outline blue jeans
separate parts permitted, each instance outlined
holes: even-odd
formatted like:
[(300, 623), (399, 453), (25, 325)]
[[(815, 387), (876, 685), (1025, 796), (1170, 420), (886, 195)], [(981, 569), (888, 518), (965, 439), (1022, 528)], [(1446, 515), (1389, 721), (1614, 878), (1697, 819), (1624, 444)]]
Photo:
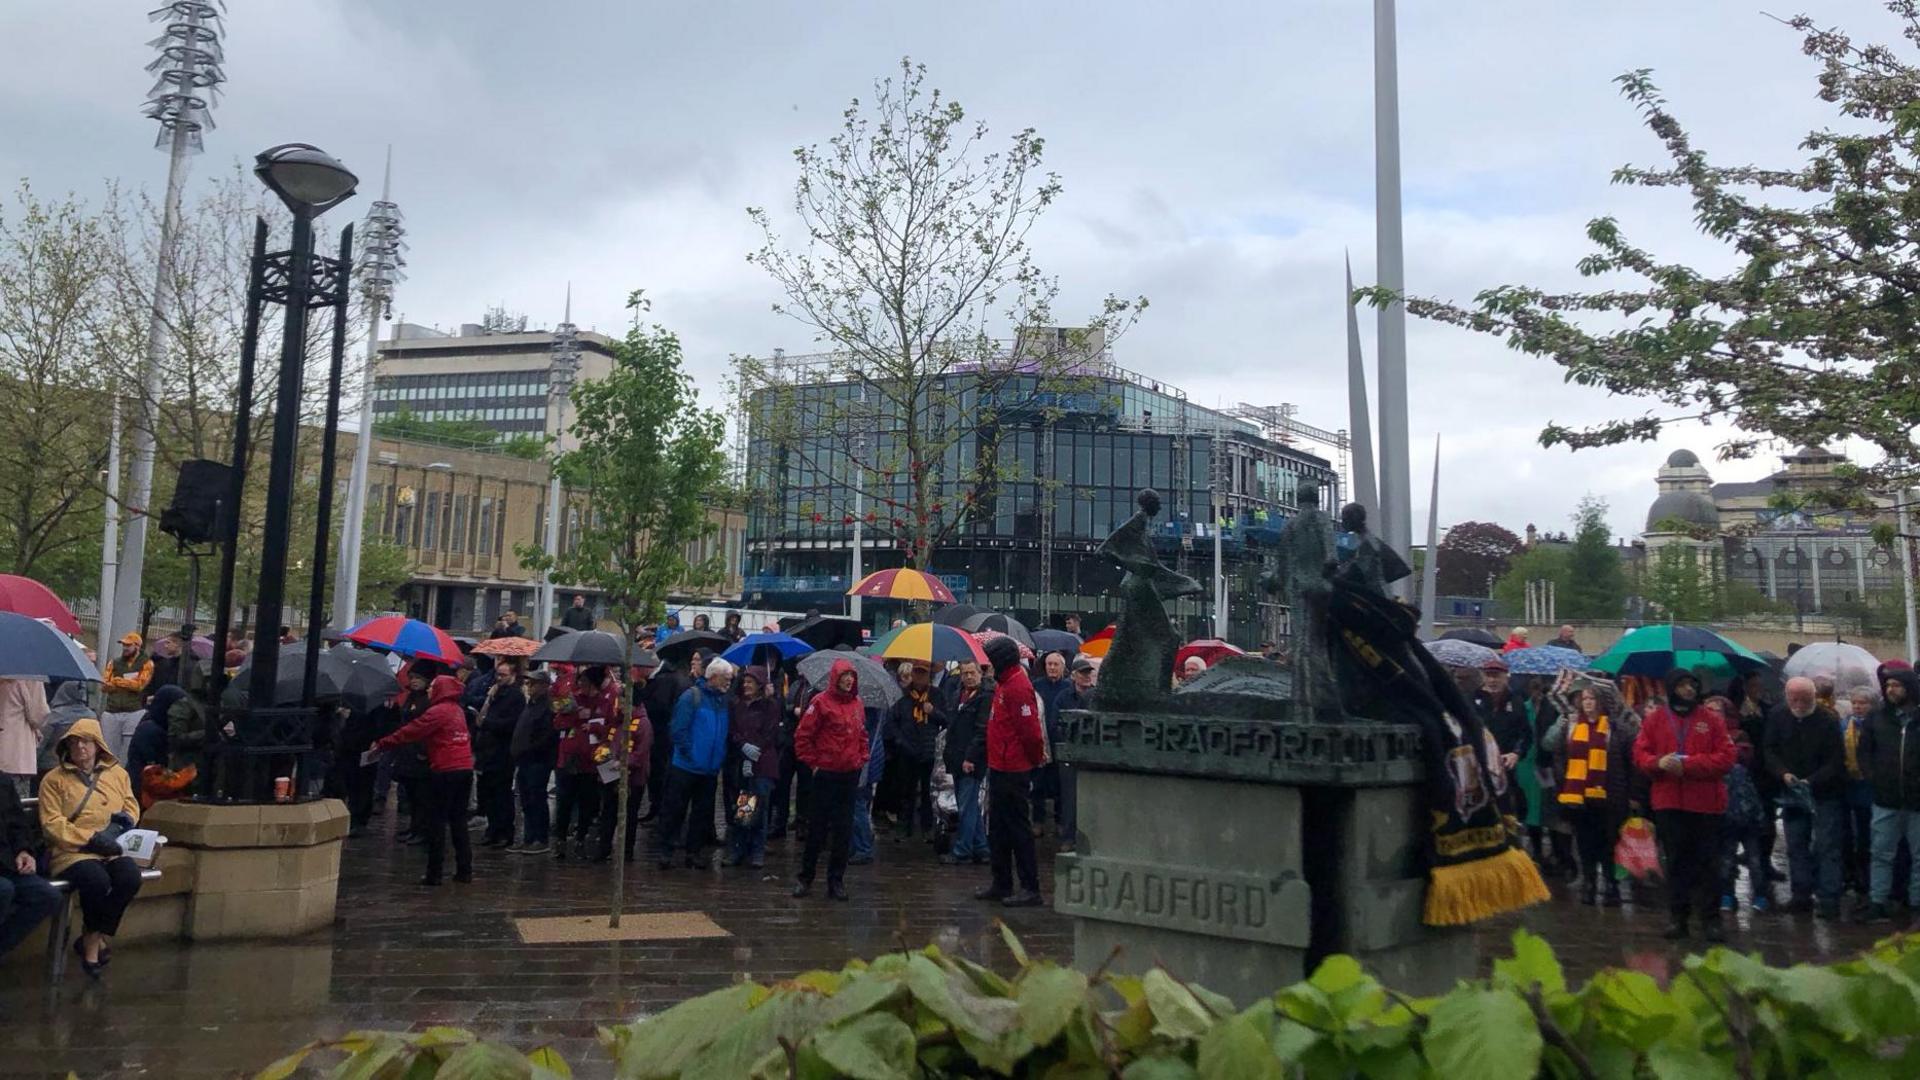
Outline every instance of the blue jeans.
[(542, 761), (525, 761), (514, 766), (514, 786), (519, 798), (523, 820), (523, 843), (529, 846), (550, 843), (550, 813), (548, 785), (554, 767)]
[(1841, 894), (1844, 839), (1844, 803), (1840, 798), (1816, 800), (1812, 814), (1799, 810), (1785, 810), (1782, 815), (1785, 825), (1788, 845), (1790, 886), (1794, 898), (1816, 897), (1823, 904), (1838, 903)]
[[(1872, 861), (1869, 898), (1872, 903), (1886, 904), (1891, 897), (1895, 861), (1903, 838), (1911, 852), (1920, 853), (1920, 811), (1905, 811), (1874, 805), (1872, 812)], [(1920, 856), (1910, 860), (1911, 864), (1908, 894), (1910, 905), (1920, 898)]]
[(12, 950), (42, 921), (49, 917), (65, 899), (48, 880), (35, 874), (25, 875), (14, 874), (10, 866), (0, 870), (0, 957)]
[(959, 817), (959, 825), (949, 852), (954, 859), (968, 859), (985, 857), (989, 851), (983, 822), (980, 795), (982, 777), (978, 774), (967, 774), (963, 772), (955, 777), (955, 791)]
[(1769, 897), (1769, 886), (1760, 838), (1761, 826), (1738, 826), (1723, 823), (1720, 833), (1721, 841), (1721, 893), (1723, 897), (1735, 895), (1735, 884), (1740, 870), (1744, 868), (1748, 875), (1751, 898), (1760, 899)]
[(730, 820), (729, 829), (730, 853), (735, 862), (758, 863), (764, 859), (771, 811), (770, 801), (775, 785), (771, 779), (756, 777), (747, 782), (748, 788), (757, 798), (757, 809), (751, 824), (744, 826), (731, 821), (732, 807), (727, 808)]
[(874, 789), (873, 783), (863, 783), (857, 788), (854, 799), (852, 831), (850, 849), (853, 858), (864, 860), (873, 859), (875, 852), (875, 842), (871, 811)]

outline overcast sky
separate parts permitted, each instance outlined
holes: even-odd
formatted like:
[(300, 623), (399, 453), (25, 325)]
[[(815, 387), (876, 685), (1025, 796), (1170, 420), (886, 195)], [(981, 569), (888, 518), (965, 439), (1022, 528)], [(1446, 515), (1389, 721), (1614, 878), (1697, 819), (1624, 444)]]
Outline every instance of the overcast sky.
[[(647, 288), (657, 318), (679, 332), (712, 402), (729, 354), (816, 348), (803, 329), (770, 313), (776, 290), (743, 256), (758, 241), (744, 208), (788, 206), (795, 145), (830, 138), (845, 104), (909, 54), (998, 136), (1035, 126), (1066, 192), (1033, 235), (1037, 258), (1065, 287), (1057, 315), (1091, 310), (1106, 292), (1150, 297), (1151, 311), (1116, 350), (1120, 364), (1182, 384), (1199, 403), (1297, 404), (1309, 424), (1347, 427), (1341, 259), (1350, 249), (1357, 283), (1370, 283), (1374, 266), (1371, 7), (1360, 0), (1205, 4), (976, 2), (947, 5), (727, 0), (699, 5), (626, 0), (230, 0), (226, 94), (195, 176), (227, 168), (278, 141), (312, 141), (356, 168), (374, 197), (385, 146), (394, 145), (394, 194), (409, 221), (410, 275), (396, 302), (409, 321), (453, 326), (498, 303), (550, 326), (571, 279), (577, 323), (617, 331), (628, 289)], [(1788, 163), (1806, 130), (1827, 123), (1796, 36), (1749, 0), (1621, 0), (1595, 5), (1479, 0), (1466, 4), (1402, 2), (1399, 39), (1408, 288), (1460, 300), (1497, 284), (1571, 285), (1588, 218), (1614, 213), (1642, 245), (1711, 266), (1724, 256), (1692, 233), (1683, 197), (1609, 186), (1614, 166), (1661, 163), (1660, 149), (1609, 81), (1625, 70), (1649, 66), (1700, 147), (1719, 159)], [(1641, 529), (1657, 466), (1675, 446), (1697, 449), (1717, 479), (1754, 479), (1774, 462), (1715, 463), (1716, 433), (1694, 426), (1652, 445), (1576, 454), (1537, 446), (1540, 426), (1639, 414), (1647, 405), (1561, 384), (1558, 368), (1463, 331), (1409, 324), (1416, 534), (1423, 537), (1434, 433), (1443, 433), (1440, 519), (1562, 528), (1583, 492), (1608, 498), (1618, 535)], [(166, 164), (139, 109), (148, 85), (149, 0), (77, 0), (0, 9), (0, 33), (15, 45), (0, 72), (0, 173), (92, 196), (107, 179), (157, 190)], [(1858, 37), (1894, 41), (1890, 20), (1875, 0), (1800, 0), (1772, 10), (1845, 25)], [(1361, 319), (1367, 357), (1374, 358), (1371, 312)]]

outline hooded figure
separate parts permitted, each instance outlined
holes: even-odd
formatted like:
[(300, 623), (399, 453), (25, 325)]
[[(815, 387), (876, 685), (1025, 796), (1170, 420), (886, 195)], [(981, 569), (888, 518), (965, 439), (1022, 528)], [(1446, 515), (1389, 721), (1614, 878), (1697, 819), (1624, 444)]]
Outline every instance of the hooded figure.
[(1720, 711), (1705, 706), (1699, 679), (1691, 673), (1677, 668), (1666, 676), (1667, 702), (1649, 711), (1634, 742), (1633, 759), (1638, 771), (1653, 778), (1650, 796), (1658, 837), (1666, 857), (1671, 925), (1666, 935), (1672, 941), (1686, 938), (1690, 916), (1698, 916), (1708, 942), (1723, 941), (1720, 912), (1720, 829), (1727, 802), (1726, 777), (1738, 758)]
[(1883, 667), (1882, 701), (1861, 733), (1855, 752), (1873, 792), (1874, 806), (1899, 811), (1920, 811), (1920, 674), (1910, 669)]
[(828, 846), (828, 896), (845, 901), (844, 876), (851, 840), (856, 789), (869, 756), (869, 738), (865, 721), (865, 710), (858, 692), (858, 673), (850, 660), (838, 659), (832, 664), (825, 687), (812, 698), (793, 735), (797, 760), (815, 769), (808, 805), (809, 826), (801, 870), (792, 894), (798, 898), (809, 893), (823, 844)]
[(427, 866), (421, 885), (439, 886), (448, 836), (451, 832), (456, 868), (455, 881), (471, 881), (471, 849), (466, 817), (474, 763), (464, 708), (461, 703), (463, 689), (459, 679), (441, 674), (429, 685), (427, 709), (393, 733), (375, 742), (374, 747), (385, 750), (412, 743), (423, 743), (431, 775), (421, 789), (424, 798)]
[(54, 690), (49, 705), (49, 710), (41, 730), (38, 758), (38, 770), (43, 773), (59, 767), (58, 745), (75, 723), (82, 718), (97, 718), (97, 714), (89, 703), (87, 683), (70, 681), (61, 684)]
[(54, 875), (71, 883), (80, 901), (84, 919), (83, 934), (73, 945), (85, 973), (97, 979), (108, 964), (107, 939), (117, 932), (122, 916), (141, 886), (141, 868), (120, 849), (120, 835), (136, 826), (141, 815), (126, 773), (109, 749), (96, 719), (77, 719), (58, 745), (59, 766), (41, 780), (38, 809), (41, 829), (49, 850)]
[(169, 712), (176, 702), (185, 696), (185, 692), (179, 685), (167, 684), (158, 689), (149, 703), (145, 714), (137, 726), (130, 741), (127, 768), (133, 793), (137, 799), (140, 793), (143, 770), (150, 765), (165, 765), (169, 758)]
[[(117, 840), (103, 841), (99, 835), (110, 827), (116, 814), (126, 818), (121, 832), (139, 822), (139, 808), (125, 770), (106, 744), (96, 718), (86, 717), (76, 720), (57, 746), (60, 765), (41, 779), (38, 808), (42, 831), (50, 851), (52, 870), (56, 877), (78, 862), (111, 859), (119, 854)], [(93, 744), (95, 752), (91, 768), (84, 771), (75, 761), (72, 746), (77, 740)]]

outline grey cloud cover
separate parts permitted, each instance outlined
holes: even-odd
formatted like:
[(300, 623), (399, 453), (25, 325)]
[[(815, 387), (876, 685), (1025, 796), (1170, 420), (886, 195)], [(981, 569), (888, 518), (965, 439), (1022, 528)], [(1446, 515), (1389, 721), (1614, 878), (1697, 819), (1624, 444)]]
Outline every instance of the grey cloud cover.
[[(742, 256), (758, 241), (743, 208), (786, 206), (794, 145), (829, 138), (845, 105), (908, 53), (998, 134), (1037, 127), (1067, 194), (1033, 237), (1043, 266), (1063, 279), (1062, 315), (1092, 308), (1104, 292), (1149, 295), (1153, 308), (1119, 349), (1125, 365), (1183, 384), (1198, 401), (1297, 402), (1309, 423), (1345, 427), (1341, 258), (1350, 249), (1360, 283), (1373, 267), (1370, 3), (977, 3), (971, 4), (509, 2), (505, 0), (233, 0), (228, 17), (229, 87), (196, 175), (227, 168), (276, 141), (322, 144), (375, 182), (385, 144), (395, 145), (395, 194), (410, 220), (411, 270), (398, 302), (410, 320), (453, 325), (498, 301), (549, 324), (570, 278), (581, 324), (618, 328), (627, 289), (646, 287), (658, 318), (680, 331), (712, 401), (728, 354), (812, 347), (801, 329), (769, 313), (776, 294)], [(1693, 233), (1681, 198), (1610, 187), (1615, 165), (1657, 162), (1660, 150), (1609, 83), (1621, 71), (1649, 66), (1702, 147), (1721, 159), (1785, 160), (1804, 131), (1827, 122), (1795, 35), (1747, 2), (1626, 0), (1598, 5), (1488, 0), (1463, 4), (1402, 2), (1400, 36), (1408, 281), (1416, 292), (1463, 298), (1501, 283), (1573, 284), (1587, 218), (1612, 213), (1661, 253), (1713, 264), (1725, 256)], [(1714, 432), (1694, 427), (1649, 446), (1573, 455), (1534, 443), (1544, 421), (1584, 422), (1646, 407), (1562, 384), (1557, 371), (1482, 337), (1410, 324), (1416, 532), (1423, 530), (1433, 431), (1445, 430), (1440, 518), (1561, 527), (1582, 491), (1611, 499), (1616, 533), (1631, 534), (1653, 495), (1652, 472), (1670, 448), (1691, 444), (1723, 479), (1760, 476), (1769, 463), (1713, 463)], [(145, 3), (77, 0), (0, 11), (0, 31), (17, 44), (0, 86), (12, 108), (0, 126), (0, 170), (50, 191), (97, 192), (106, 178), (156, 189), (165, 169), (137, 107), (147, 87)], [(1894, 37), (1874, 0), (1808, 0), (1794, 8), (1877, 41)]]

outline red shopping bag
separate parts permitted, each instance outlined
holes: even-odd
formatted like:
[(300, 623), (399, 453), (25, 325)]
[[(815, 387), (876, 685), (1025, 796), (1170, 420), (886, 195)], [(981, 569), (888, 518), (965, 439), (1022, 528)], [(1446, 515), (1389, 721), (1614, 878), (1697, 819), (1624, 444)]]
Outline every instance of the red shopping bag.
[(1652, 824), (1644, 818), (1635, 816), (1628, 819), (1621, 828), (1614, 852), (1614, 862), (1635, 878), (1643, 880), (1662, 874)]

